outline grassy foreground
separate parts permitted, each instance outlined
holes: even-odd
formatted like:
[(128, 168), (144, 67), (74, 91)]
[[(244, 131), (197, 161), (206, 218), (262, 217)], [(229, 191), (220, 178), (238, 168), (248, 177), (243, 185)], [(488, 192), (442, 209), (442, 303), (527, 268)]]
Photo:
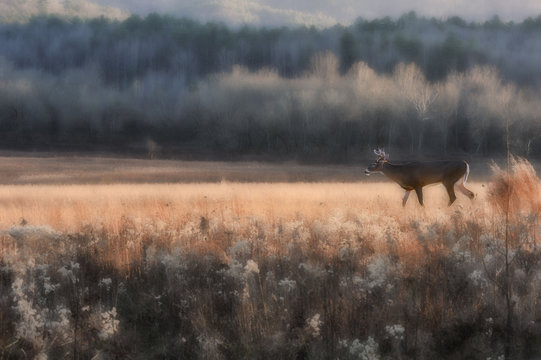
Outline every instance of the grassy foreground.
[[(405, 209), (401, 207), (402, 192), (397, 185), (386, 183), (248, 183), (61, 185), (8, 185), (0, 187), (0, 358), (77, 359), (145, 358), (260, 359), (399, 359), (420, 358), (481, 359), (501, 357), (532, 358), (541, 355), (541, 310), (538, 301), (541, 291), (541, 254), (537, 243), (541, 211), (540, 182), (527, 162), (517, 161), (510, 181), (499, 172), (492, 182), (468, 184), (478, 197), (472, 202), (461, 195), (450, 209), (442, 186), (426, 188), (424, 209), (411, 197)], [(507, 241), (505, 224), (508, 188), (510, 193)]]

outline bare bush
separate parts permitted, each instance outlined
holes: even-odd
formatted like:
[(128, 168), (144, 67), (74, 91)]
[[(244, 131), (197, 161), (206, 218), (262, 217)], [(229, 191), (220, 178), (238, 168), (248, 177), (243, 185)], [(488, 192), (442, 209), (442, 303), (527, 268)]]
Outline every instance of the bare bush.
[(538, 217), (541, 213), (541, 184), (533, 167), (526, 159), (518, 157), (511, 158), (511, 170), (510, 175), (495, 164), (491, 165), (495, 176), (488, 189), (488, 199), (491, 205), (495, 207), (499, 212), (503, 212), (507, 211), (507, 203), (509, 198), (509, 211), (513, 216), (532, 215)]

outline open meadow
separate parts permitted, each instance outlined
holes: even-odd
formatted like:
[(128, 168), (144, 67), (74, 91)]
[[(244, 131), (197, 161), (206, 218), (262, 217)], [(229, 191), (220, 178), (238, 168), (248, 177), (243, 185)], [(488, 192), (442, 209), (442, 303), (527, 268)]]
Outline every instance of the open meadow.
[(353, 1), (215, 0), (0, 0), (0, 360), (141, 360), (152, 359), (225, 360), (541, 360), (541, 178), (541, 0), (494, 1), (412, 0)]
[(467, 186), (477, 195), (472, 202), (460, 193), (454, 205), (447, 207), (448, 196), (441, 185), (425, 188), (425, 207), (421, 207), (413, 195), (403, 209), (401, 187), (380, 177), (362, 175), (362, 167), (335, 167), (245, 163), (199, 163), (116, 159), (4, 157), (0, 166), (0, 263), (0, 359), (35, 358), (110, 359), (114, 358), (287, 359), (465, 359), (498, 358), (506, 354), (516, 358), (533, 358), (541, 354), (541, 253), (539, 249), (541, 202), (539, 181), (528, 161), (514, 161), (509, 183), (504, 173), (474, 174)]

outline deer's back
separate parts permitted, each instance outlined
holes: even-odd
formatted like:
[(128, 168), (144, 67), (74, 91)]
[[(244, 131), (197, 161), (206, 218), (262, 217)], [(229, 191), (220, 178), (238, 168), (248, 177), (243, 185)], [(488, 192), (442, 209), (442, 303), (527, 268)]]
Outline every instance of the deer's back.
[(442, 160), (440, 161), (414, 162), (409, 162), (395, 165), (401, 168), (400, 169), (403, 175), (403, 183), (412, 187), (421, 186), (442, 182), (456, 182), (466, 173), (467, 165), (464, 161), (446, 160)]

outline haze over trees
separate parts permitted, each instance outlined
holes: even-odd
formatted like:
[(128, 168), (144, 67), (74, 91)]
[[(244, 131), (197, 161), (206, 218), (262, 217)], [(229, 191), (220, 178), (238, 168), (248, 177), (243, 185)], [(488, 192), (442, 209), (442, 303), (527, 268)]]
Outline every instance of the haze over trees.
[(52, 15), (68, 17), (78, 17), (88, 19), (102, 16), (110, 19), (123, 20), (129, 16), (129, 12), (116, 8), (108, 6), (102, 6), (91, 1), (83, 0), (3, 0), (0, 4), (0, 23), (26, 22), (34, 16)]
[(380, 146), (407, 154), (465, 154), (491, 156), (503, 152), (505, 118), (510, 118), (514, 153), (539, 157), (541, 153), (541, 116), (538, 92), (541, 86), (541, 68), (537, 65), (541, 55), (541, 17), (517, 23), (504, 23), (496, 17), (484, 23), (468, 23), (456, 17), (445, 20), (429, 19), (410, 13), (396, 19), (359, 20), (352, 25), (321, 29), (301, 27), (285, 28), (228, 27), (219, 23), (206, 23), (152, 14), (144, 18), (133, 16), (121, 22), (99, 18), (86, 20), (36, 16), (26, 23), (0, 24), (0, 146), (5, 149), (88, 150), (118, 151), (190, 158), (234, 158), (245, 157), (333, 161), (351, 161), (366, 154), (371, 147)]

